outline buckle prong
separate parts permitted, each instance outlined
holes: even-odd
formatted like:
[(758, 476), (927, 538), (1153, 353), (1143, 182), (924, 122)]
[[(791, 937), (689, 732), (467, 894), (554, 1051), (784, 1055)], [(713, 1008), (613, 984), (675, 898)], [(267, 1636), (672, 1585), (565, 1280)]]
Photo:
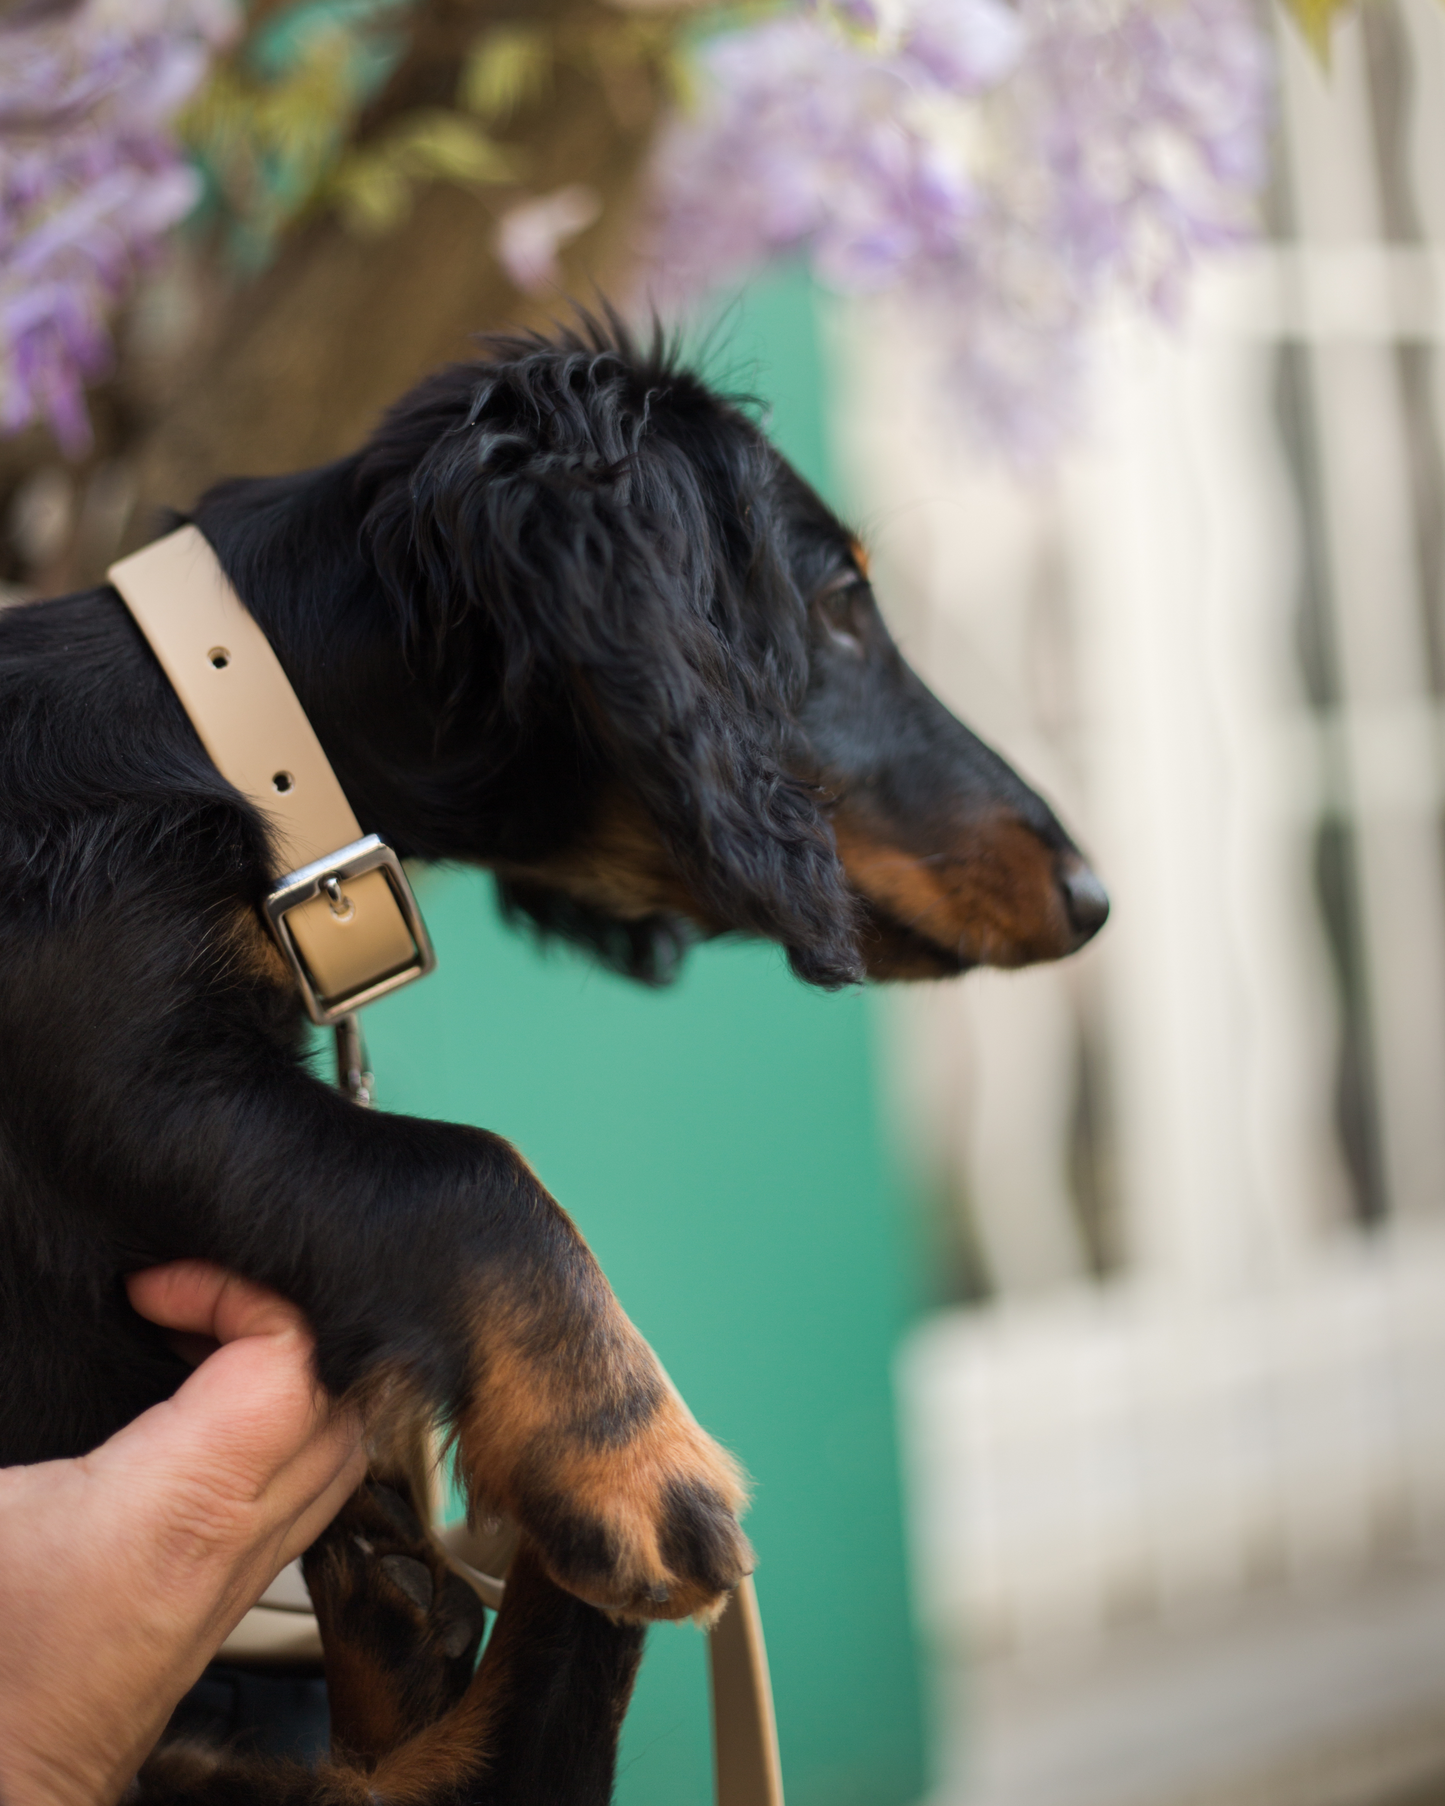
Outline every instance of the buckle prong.
[(328, 898), (332, 913), (338, 920), (347, 921), (354, 915), (354, 905), (350, 898), (341, 893), (339, 879), (333, 874), (323, 879), (322, 888)]

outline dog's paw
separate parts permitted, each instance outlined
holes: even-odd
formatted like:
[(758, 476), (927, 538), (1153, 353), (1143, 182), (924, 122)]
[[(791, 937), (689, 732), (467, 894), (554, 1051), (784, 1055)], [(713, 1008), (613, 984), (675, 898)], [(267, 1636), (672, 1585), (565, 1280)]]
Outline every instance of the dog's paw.
[(617, 1619), (632, 1621), (713, 1617), (754, 1564), (738, 1520), (747, 1500), (743, 1475), (732, 1457), (699, 1427), (644, 1339), (628, 1319), (575, 1228), (544, 1193), (538, 1202), (548, 1230), (525, 1286), (510, 1269), (496, 1274), (473, 1319), (475, 1342), (470, 1384), (453, 1417), (460, 1469), (476, 1516), (507, 1515), (533, 1540), (549, 1577), (558, 1585)]
[(755, 1562), (738, 1520), (747, 1502), (743, 1475), (732, 1457), (701, 1429), (666, 1381), (646, 1420), (620, 1440), (588, 1435), (574, 1427), (536, 1439), (513, 1478), (509, 1508), (535, 1541), (550, 1578), (585, 1601), (624, 1621), (713, 1617)]
[(471, 1678), (486, 1620), (485, 1608), (427, 1533), (407, 1497), (398, 1489), (372, 1479), (362, 1486), (303, 1559), (303, 1568), (323, 1637), (334, 1744), (353, 1754), (378, 1755), (440, 1717), (461, 1697)]

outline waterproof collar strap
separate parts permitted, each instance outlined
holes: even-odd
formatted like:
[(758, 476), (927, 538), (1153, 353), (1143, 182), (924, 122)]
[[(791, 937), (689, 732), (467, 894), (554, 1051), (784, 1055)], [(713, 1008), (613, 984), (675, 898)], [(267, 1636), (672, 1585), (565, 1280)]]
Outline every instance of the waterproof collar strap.
[(435, 955), (400, 859), (376, 835), (365, 835), (274, 652), (197, 527), (186, 526), (112, 566), (107, 575), (138, 622), (219, 772), (268, 817), (275, 834), (281, 874), (265, 901), (265, 918), (293, 970), (308, 1013), (319, 1024), (336, 1023), (344, 1014), (434, 969)]

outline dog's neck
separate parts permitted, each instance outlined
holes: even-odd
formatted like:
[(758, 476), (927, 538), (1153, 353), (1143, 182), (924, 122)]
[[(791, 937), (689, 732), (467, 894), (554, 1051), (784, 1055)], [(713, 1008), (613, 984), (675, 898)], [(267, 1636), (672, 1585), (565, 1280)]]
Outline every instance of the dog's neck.
[(521, 719), (503, 715), (485, 633), (479, 622), (452, 630), (444, 647), (407, 633), (368, 559), (361, 531), (364, 507), (357, 493), (357, 460), (351, 458), (309, 473), (229, 484), (205, 497), (194, 518), (277, 653), (365, 831), (378, 833), (406, 857), (484, 862), (537, 860), (576, 832), (590, 800), (589, 763), (566, 712), (542, 709)]

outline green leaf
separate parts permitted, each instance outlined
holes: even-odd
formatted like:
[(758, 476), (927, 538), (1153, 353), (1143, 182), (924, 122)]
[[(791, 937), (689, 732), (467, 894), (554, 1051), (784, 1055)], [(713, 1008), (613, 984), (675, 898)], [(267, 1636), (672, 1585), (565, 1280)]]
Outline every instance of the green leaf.
[(437, 178), (464, 183), (503, 183), (516, 179), (518, 164), (516, 152), (496, 143), (472, 121), (460, 115), (439, 109), (414, 112), (399, 120), (386, 141), (397, 168), (416, 178)]
[(476, 40), (466, 56), (459, 81), (458, 103), (491, 125), (505, 124), (517, 111), (544, 93), (552, 72), (553, 51), (550, 33), (541, 27), (511, 24), (494, 27)]
[(348, 228), (362, 236), (379, 236), (402, 222), (411, 211), (415, 186), (438, 180), (473, 186), (516, 182), (522, 170), (523, 158), (517, 150), (494, 142), (473, 120), (443, 109), (422, 109), (400, 116), (382, 139), (347, 153), (333, 173), (327, 189)]
[(258, 79), (239, 55), (222, 64), (205, 87), (177, 119), (179, 131), (230, 210), (233, 248), (245, 248), (245, 261), (265, 261), (270, 243), (289, 222), (305, 213), (327, 183), (355, 122), (361, 101), (356, 79), (354, 47), (339, 30), (314, 34), (293, 66), (279, 79)]
[(373, 153), (355, 153), (344, 161), (333, 177), (332, 192), (345, 225), (359, 236), (373, 237), (382, 235), (401, 223), (410, 212), (412, 199), (411, 184), (386, 156)]

